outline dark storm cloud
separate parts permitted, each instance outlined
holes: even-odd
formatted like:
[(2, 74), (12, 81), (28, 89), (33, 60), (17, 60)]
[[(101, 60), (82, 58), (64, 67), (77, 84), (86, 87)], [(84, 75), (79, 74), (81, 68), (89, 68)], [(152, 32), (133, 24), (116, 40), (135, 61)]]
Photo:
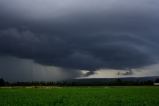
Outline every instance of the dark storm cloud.
[(63, 80), (70, 79), (74, 78), (79, 77), (80, 73), (81, 75), (80, 71), (73, 70), (69, 70), (69, 72), (61, 68), (50, 66), (52, 67), (46, 66), (44, 66), (36, 63), (31, 60), (25, 59), (20, 59), (15, 57), (9, 56), (0, 56), (0, 78), (4, 78), (7, 81), (58, 81)]
[(147, 0), (132, 1), (128, 0), (127, 1), (123, 0), (119, 1), (113, 0), (108, 0), (107, 2), (102, 0), (98, 1), (97, 0), (89, 1), (77, 1), (65, 0), (64, 2), (52, 1), (46, 0), (45, 2), (41, 0), (37, 1), (25, 1), (15, 0), (14, 2), (9, 0), (1, 0), (0, 3), (0, 29), (0, 51), (1, 55), (8, 55), (15, 56), (20, 58), (24, 58), (31, 59), (40, 64), (56, 66), (68, 69), (74, 69), (78, 70), (82, 69), (87, 70), (94, 70), (102, 68), (122, 69), (133, 68), (137, 68), (153, 64), (158, 62), (159, 45), (158, 41), (159, 37), (158, 36), (159, 32), (157, 28), (159, 27), (159, 20), (158, 9), (159, 2), (154, 0), (151, 1)]

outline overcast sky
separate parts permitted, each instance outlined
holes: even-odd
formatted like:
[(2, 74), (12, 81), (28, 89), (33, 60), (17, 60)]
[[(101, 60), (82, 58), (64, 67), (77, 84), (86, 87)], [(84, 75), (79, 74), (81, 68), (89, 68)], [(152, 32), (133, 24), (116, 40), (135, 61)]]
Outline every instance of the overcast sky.
[(159, 62), (159, 13), (158, 15), (159, 7), (159, 1), (155, 0), (0, 0), (0, 77), (10, 81), (21, 81), (44, 80), (61, 80), (70, 78), (89, 77), (116, 77), (116, 73), (119, 71), (123, 73), (131, 69), (134, 71), (127, 76), (148, 76), (159, 75), (159, 71), (157, 69)]

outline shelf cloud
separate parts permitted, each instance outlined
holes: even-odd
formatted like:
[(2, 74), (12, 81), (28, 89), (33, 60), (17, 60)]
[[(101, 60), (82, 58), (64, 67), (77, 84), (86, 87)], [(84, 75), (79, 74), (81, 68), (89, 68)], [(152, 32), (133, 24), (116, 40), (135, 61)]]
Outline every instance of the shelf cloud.
[(115, 69), (119, 70), (132, 69), (144, 67), (155, 64), (159, 63), (159, 29), (159, 16), (158, 12), (159, 8), (159, 2), (155, 0), (119, 0), (71, 0), (61, 0), (63, 1), (55, 0), (26, 0), (0, 0), (0, 56), (11, 56), (23, 59), (29, 59), (39, 64), (49, 66), (53, 66), (60, 67), (66, 70), (88, 70), (93, 74), (95, 70), (102, 69)]

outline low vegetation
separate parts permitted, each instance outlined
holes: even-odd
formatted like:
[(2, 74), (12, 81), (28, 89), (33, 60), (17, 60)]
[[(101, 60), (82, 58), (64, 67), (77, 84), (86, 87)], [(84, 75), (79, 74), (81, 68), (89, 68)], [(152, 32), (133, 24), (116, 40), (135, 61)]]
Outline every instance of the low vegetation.
[(127, 87), (129, 86), (119, 87), (110, 87), (112, 86), (106, 87), (56, 87), (51, 87), (47, 86), (49, 87), (32, 88), (34, 87), (22, 88), (19, 87), (15, 88), (10, 87), (4, 88), (0, 88), (0, 106), (159, 106), (159, 87), (151, 86), (143, 86), (137, 87), (139, 86), (135, 86)]

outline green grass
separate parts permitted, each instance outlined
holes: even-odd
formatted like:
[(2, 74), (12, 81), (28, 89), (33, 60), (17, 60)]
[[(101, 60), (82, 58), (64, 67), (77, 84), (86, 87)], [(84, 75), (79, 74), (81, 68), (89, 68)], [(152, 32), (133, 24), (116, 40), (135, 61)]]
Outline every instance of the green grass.
[(62, 88), (0, 88), (0, 106), (159, 106), (159, 87), (87, 87), (66, 87)]

